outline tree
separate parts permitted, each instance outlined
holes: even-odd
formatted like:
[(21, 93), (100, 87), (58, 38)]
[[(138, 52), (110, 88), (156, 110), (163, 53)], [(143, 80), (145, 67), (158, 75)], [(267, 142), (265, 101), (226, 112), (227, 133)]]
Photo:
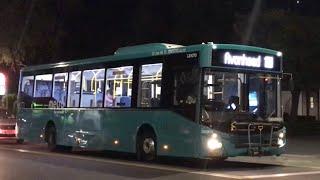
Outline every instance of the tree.
[[(284, 55), (283, 57), (284, 63), (284, 71), (293, 73), (294, 81), (294, 89), (291, 90), (292, 98), (291, 119), (294, 120), (297, 118), (297, 113), (299, 101), (299, 97), (301, 90), (309, 90), (313, 88), (320, 88), (320, 83), (316, 78), (320, 67), (320, 63), (318, 59), (320, 56), (320, 34), (319, 36), (320, 28), (320, 18), (314, 17), (299, 16), (295, 14), (277, 10), (271, 11), (265, 12), (259, 15), (255, 24), (251, 35), (249, 38), (249, 44), (275, 49), (282, 51)], [(240, 38), (242, 37), (248, 24), (246, 20), (247, 16), (240, 16), (236, 25), (236, 31)]]
[(0, 48), (0, 70), (5, 72), (10, 79), (9, 84), (9, 92), (16, 92), (18, 85), (19, 71), (22, 66), (35, 64), (52, 62), (52, 59), (59, 59), (60, 42), (64, 35), (62, 29), (60, 28), (59, 13), (60, 8), (59, 1), (45, 1), (31, 0), (29, 1), (1, 1), (0, 4), (0, 29), (0, 37), (1, 41)]

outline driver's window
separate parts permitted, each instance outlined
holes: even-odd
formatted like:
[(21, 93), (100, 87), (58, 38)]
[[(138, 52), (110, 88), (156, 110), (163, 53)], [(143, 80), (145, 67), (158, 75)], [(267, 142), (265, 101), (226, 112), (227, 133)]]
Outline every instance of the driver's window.
[(192, 69), (187, 69), (181, 70), (176, 72), (174, 78), (174, 104), (175, 106), (188, 105), (195, 105), (197, 101), (198, 75), (198, 69), (194, 68)]
[(196, 111), (196, 104), (198, 100), (197, 98), (199, 77), (199, 69), (195, 68), (188, 68), (184, 69), (180, 69), (174, 72), (174, 83), (173, 104), (175, 108), (174, 108), (176, 112), (193, 121), (195, 119)]
[(233, 73), (229, 73), (209, 71), (206, 71), (204, 75), (204, 87), (203, 92), (204, 100), (206, 104), (210, 104), (210, 108), (215, 111), (226, 111), (224, 110), (236, 111), (240, 110), (240, 103), (241, 87), (241, 83), (243, 78), (243, 74)]

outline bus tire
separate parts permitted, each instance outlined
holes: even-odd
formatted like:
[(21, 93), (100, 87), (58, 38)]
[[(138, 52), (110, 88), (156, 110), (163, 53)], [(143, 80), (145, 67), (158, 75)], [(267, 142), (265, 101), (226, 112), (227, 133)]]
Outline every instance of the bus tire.
[(49, 151), (53, 151), (52, 152), (57, 150), (56, 137), (56, 130), (54, 126), (50, 126), (49, 128), (48, 126), (47, 133), (47, 143)]
[(138, 137), (137, 146), (137, 158), (138, 160), (147, 161), (152, 161), (156, 160), (156, 154), (157, 145), (156, 138), (154, 134), (154, 133), (148, 131), (143, 133)]
[(16, 140), (17, 144), (23, 144), (24, 140), (25, 139), (18, 139)]

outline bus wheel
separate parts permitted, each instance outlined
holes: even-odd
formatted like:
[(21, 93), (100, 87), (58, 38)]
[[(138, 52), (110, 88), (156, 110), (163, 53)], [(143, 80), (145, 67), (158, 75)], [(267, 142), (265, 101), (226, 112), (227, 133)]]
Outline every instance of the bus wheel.
[(154, 161), (156, 158), (156, 147), (157, 147), (155, 135), (152, 133), (143, 133), (141, 137), (139, 139), (137, 147), (137, 155), (139, 160), (146, 161)]
[(56, 140), (56, 130), (54, 126), (50, 126), (47, 130), (47, 137), (48, 135), (47, 139), (48, 149), (51, 151), (55, 151), (57, 149)]
[(23, 144), (24, 140), (25, 139), (17, 139), (16, 143), (17, 141), (17, 144)]

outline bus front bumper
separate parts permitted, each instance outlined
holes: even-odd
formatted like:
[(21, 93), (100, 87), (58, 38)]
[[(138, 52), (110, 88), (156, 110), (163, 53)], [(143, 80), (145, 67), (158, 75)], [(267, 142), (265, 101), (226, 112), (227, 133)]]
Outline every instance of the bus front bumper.
[[(278, 137), (273, 138), (272, 143), (268, 141), (268, 143), (264, 143), (250, 142), (252, 143), (244, 142), (239, 145), (235, 139), (240, 138), (238, 137), (226, 135), (222, 137), (217, 133), (212, 133), (215, 134), (216, 140), (211, 141), (213, 145), (210, 145), (210, 139), (212, 139), (212, 136), (202, 136), (202, 153), (200, 153), (200, 158), (207, 158), (211, 159), (232, 157), (239, 156), (271, 156), (275, 155), (278, 156), (284, 153), (286, 148), (286, 139), (284, 135), (282, 138)], [(265, 135), (264, 138), (265, 138), (271, 135)]]
[(199, 158), (204, 159), (216, 159), (232, 157), (241, 156), (279, 156), (285, 152), (285, 147), (257, 147), (245, 148), (225, 147), (221, 147), (223, 148), (211, 151), (208, 151), (208, 150)]

